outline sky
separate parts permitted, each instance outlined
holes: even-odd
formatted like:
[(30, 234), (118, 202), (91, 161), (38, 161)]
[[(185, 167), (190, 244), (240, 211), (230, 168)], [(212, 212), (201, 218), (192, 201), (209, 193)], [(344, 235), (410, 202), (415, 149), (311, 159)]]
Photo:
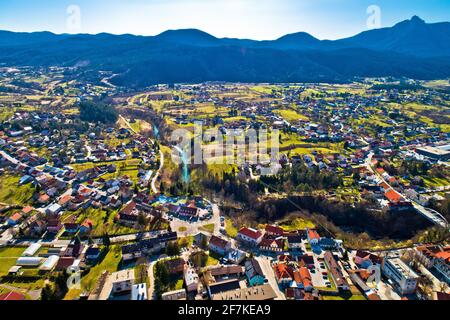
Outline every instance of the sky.
[(56, 33), (89, 33), (94, 34), (104, 32), (116, 34), (156, 35), (166, 30), (192, 28), (200, 29), (217, 37), (243, 38), (259, 40), (271, 40), (290, 33), (307, 32), (320, 39), (336, 39), (351, 36), (371, 28), (388, 27), (417, 15), (428, 22), (450, 21), (450, 0), (444, 0), (69, 0), (0, 0), (0, 30), (6, 30), (26, 32), (39, 31), (50, 31)]

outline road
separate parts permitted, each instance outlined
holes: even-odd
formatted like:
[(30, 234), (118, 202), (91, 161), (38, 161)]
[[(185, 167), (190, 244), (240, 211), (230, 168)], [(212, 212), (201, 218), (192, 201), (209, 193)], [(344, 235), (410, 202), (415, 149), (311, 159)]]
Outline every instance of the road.
[(158, 170), (155, 174), (151, 182), (151, 186), (152, 190), (155, 194), (160, 192), (158, 190), (156, 187), (156, 182), (159, 176), (160, 176), (163, 169), (164, 163), (164, 154), (161, 150), (159, 151), (160, 155), (160, 166)]
[(155, 297), (154, 286), (155, 288), (154, 270), (154, 266), (157, 262), (157, 259), (156, 261), (152, 261), (149, 265), (148, 269), (149, 285), (150, 283), (148, 290), (148, 300), (156, 300)]
[(275, 277), (275, 274), (271, 265), (269, 258), (264, 256), (260, 256), (255, 258), (259, 263), (264, 274), (268, 280), (268, 282), (271, 286), (275, 292), (277, 296), (274, 300), (286, 300), (286, 299), (284, 295), (280, 290)]

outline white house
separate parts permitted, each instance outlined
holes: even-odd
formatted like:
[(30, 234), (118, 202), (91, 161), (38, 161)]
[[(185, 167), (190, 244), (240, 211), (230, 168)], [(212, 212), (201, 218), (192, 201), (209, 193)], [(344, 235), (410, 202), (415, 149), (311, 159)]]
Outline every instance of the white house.
[(259, 244), (263, 238), (263, 234), (259, 231), (252, 228), (248, 228), (244, 227), (240, 229), (238, 233), (237, 238), (242, 241), (255, 246)]

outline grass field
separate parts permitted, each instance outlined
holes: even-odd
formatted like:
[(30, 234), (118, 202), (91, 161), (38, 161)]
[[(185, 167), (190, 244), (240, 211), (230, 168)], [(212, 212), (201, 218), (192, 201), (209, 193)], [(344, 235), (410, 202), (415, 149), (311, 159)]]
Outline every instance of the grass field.
[(225, 229), (227, 233), (230, 237), (236, 237), (238, 233), (238, 229), (233, 225), (233, 221), (229, 218), (227, 218), (229, 217), (225, 218)]
[(277, 114), (280, 116), (285, 120), (289, 122), (293, 121), (304, 120), (308, 120), (308, 117), (305, 116), (300, 114), (293, 110), (287, 109), (278, 109), (280, 110), (276, 110), (273, 112)]
[(17, 260), (22, 254), (25, 250), (27, 248), (19, 247), (8, 247), (6, 248), (1, 248), (0, 251), (0, 277), (3, 276), (7, 275), (10, 268), (15, 265)]
[(279, 224), (282, 229), (288, 232), (307, 228), (315, 228), (315, 224), (310, 221), (306, 220), (302, 218), (294, 218), (293, 220), (289, 220), (283, 221)]
[(81, 282), (81, 290), (76, 289), (72, 289), (65, 295), (65, 300), (70, 300), (78, 296), (83, 291), (88, 291), (93, 290), (98, 279), (104, 271), (108, 271), (111, 273), (116, 271), (119, 269), (121, 260), (121, 246), (116, 246), (112, 245), (107, 252), (103, 259), (97, 265), (90, 269), (89, 273), (82, 277)]
[(207, 232), (212, 233), (214, 232), (214, 229), (215, 225), (213, 224), (209, 224), (205, 225), (199, 228), (199, 229)]
[(20, 186), (19, 183), (20, 177), (18, 176), (6, 174), (0, 177), (0, 202), (11, 204), (24, 205), (29, 204), (34, 192), (34, 187), (30, 184)]

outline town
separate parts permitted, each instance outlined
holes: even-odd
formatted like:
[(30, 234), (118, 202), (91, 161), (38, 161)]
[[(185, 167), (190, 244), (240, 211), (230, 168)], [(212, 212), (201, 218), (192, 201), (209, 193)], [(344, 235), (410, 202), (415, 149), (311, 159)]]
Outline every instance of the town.
[[(450, 296), (450, 247), (449, 243), (450, 195), (450, 84), (448, 80), (431, 81), (379, 78), (366, 78), (347, 84), (255, 84), (210, 82), (195, 84), (162, 84), (137, 91), (109, 84), (111, 74), (101, 73), (94, 79), (80, 79), (70, 67), (0, 68), (0, 300), (399, 300), (448, 300)], [(194, 126), (199, 123), (224, 135), (237, 130), (279, 130), (278, 172), (271, 175), (265, 174), (266, 163), (250, 164), (225, 161), (231, 155), (213, 151), (220, 143), (211, 138), (200, 147), (212, 156), (201, 164), (193, 164), (169, 137), (174, 130), (185, 129), (190, 139), (195, 139)], [(174, 163), (173, 157), (181, 157), (180, 163)]]

